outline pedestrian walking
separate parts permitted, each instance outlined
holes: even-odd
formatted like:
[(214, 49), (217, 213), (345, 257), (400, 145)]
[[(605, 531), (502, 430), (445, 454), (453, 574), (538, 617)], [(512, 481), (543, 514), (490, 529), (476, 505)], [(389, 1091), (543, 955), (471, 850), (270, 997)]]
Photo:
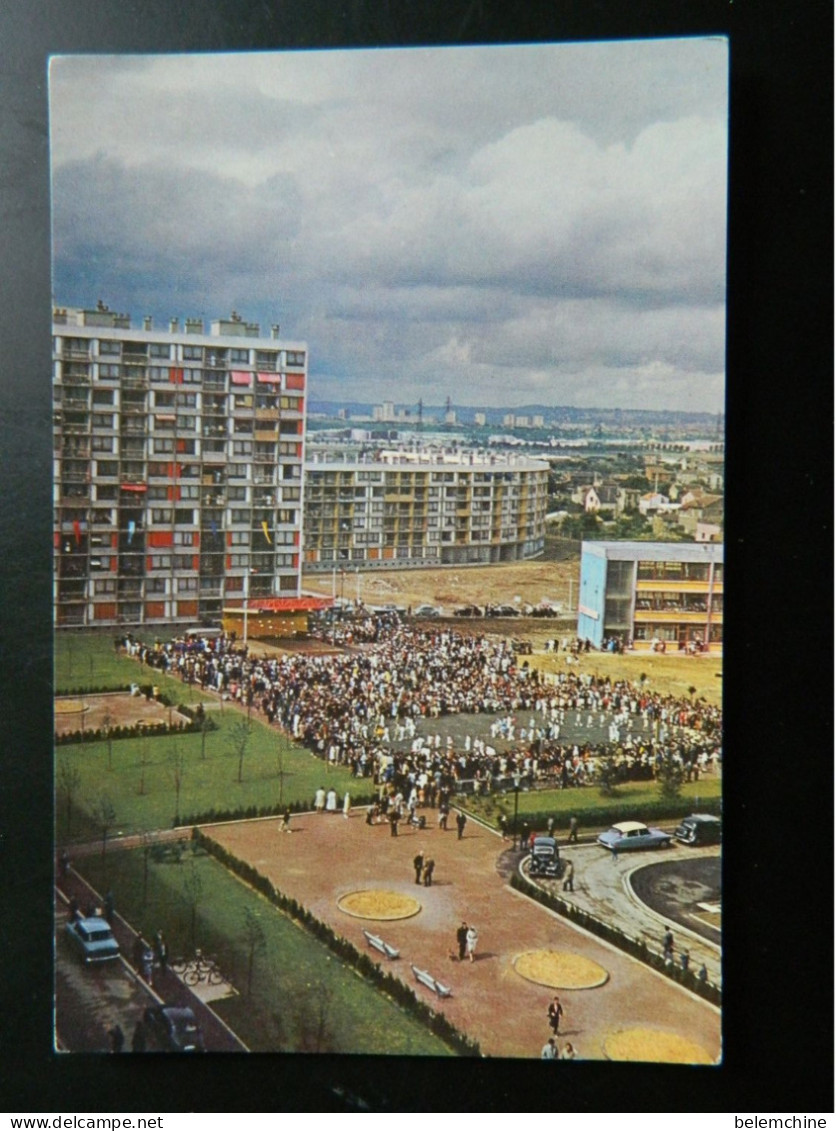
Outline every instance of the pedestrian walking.
[(111, 1053), (121, 1053), (124, 1045), (124, 1034), (118, 1022), (108, 1031), (108, 1035), (110, 1042), (110, 1049)]
[(459, 961), (463, 961), (466, 955), (467, 940), (468, 932), (468, 927), (467, 922), (463, 921), (457, 930), (456, 935)]
[(547, 1014), (549, 1024), (555, 1037), (559, 1034), (559, 1030), (560, 1020), (564, 1012), (559, 997), (555, 996), (548, 1007)]
[(475, 962), (475, 955), (478, 938), (476, 928), (471, 925), (467, 927), (466, 940), (466, 953), (471, 963)]
[(154, 952), (148, 947), (143, 949), (141, 960), (141, 969), (143, 979), (148, 986), (153, 986)]
[(463, 812), (459, 811), (456, 817), (457, 835), (457, 839), (460, 840), (463, 838), (463, 833), (467, 822), (467, 818)]
[(571, 860), (567, 860), (565, 866), (563, 881), (562, 890), (572, 892), (574, 891), (573, 882), (574, 884), (574, 865)]
[(317, 813), (321, 813), (324, 812), (326, 800), (325, 788), (320, 786), (315, 792), (314, 803), (314, 808)]
[(704, 984), (707, 982), (708, 975), (706, 965), (702, 964), (699, 971), (697, 976), (700, 982)]
[(423, 849), (419, 849), (413, 859), (413, 865), (415, 873), (415, 883), (420, 885), (421, 881), (424, 864), (424, 853)]
[(155, 937), (154, 952), (158, 963), (163, 973), (165, 973), (168, 962), (168, 946), (161, 930), (158, 930)]
[(555, 1038), (549, 1038), (545, 1045), (542, 1048), (540, 1056), (541, 1059), (558, 1059)]
[(569, 823), (569, 834), (567, 839), (567, 843), (578, 843), (578, 821), (575, 816), (571, 816)]
[(425, 861), (423, 871), (423, 883), (425, 887), (432, 886), (432, 879), (434, 871), (435, 863), (434, 859), (431, 857)]
[(336, 791), (332, 788), (327, 793), (325, 807), (326, 812), (332, 813), (336, 813), (338, 806), (337, 796)]
[(571, 1060), (576, 1058), (576, 1051), (571, 1042), (567, 1042), (560, 1054), (560, 1059), (565, 1060)]
[(393, 808), (389, 814), (390, 830), (390, 834), (393, 838), (398, 836), (398, 821), (399, 817), (397, 809)]
[(663, 939), (663, 957), (667, 965), (673, 961), (674, 948), (674, 939), (673, 934), (669, 927), (666, 927)]
[(547, 834), (549, 837), (553, 837), (554, 830), (555, 820), (553, 816), (549, 816), (547, 823)]
[(349, 819), (351, 804), (350, 795), (348, 791), (344, 794), (343, 805), (343, 815), (345, 819)]
[(687, 949), (683, 949), (680, 956), (680, 963), (683, 971), (687, 971), (689, 968), (689, 960), (690, 962), (689, 952)]
[(499, 827), (501, 835), (503, 841), (507, 841), (508, 835), (507, 827), (508, 823), (507, 818), (504, 813), (501, 813), (499, 817)]
[(447, 822), (449, 815), (449, 805), (443, 801), (439, 809), (439, 828), (446, 832), (447, 829)]
[(530, 827), (527, 822), (523, 822), (521, 829), (519, 844), (520, 849), (525, 849), (529, 847)]
[(289, 806), (285, 808), (282, 818), (280, 829), (281, 833), (291, 833), (290, 823), (291, 819), (291, 812)]

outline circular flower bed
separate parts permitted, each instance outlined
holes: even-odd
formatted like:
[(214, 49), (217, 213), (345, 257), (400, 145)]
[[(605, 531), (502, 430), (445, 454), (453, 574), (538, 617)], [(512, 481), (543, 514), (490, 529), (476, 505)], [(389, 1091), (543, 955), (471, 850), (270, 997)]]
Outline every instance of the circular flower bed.
[(563, 989), (582, 989), (593, 988), (603, 985), (609, 977), (608, 972), (597, 963), (581, 955), (563, 951), (539, 950), (522, 953), (514, 960), (514, 968), (519, 975), (529, 981), (549, 987)]
[(620, 1061), (697, 1064), (713, 1064), (714, 1060), (700, 1045), (677, 1034), (651, 1029), (636, 1028), (612, 1033), (603, 1042), (604, 1055), (610, 1060)]
[(338, 899), (338, 907), (346, 913), (359, 918), (377, 920), (394, 920), (406, 918), (416, 915), (421, 909), (421, 904), (413, 897), (392, 891), (379, 889), (367, 889), (349, 893)]

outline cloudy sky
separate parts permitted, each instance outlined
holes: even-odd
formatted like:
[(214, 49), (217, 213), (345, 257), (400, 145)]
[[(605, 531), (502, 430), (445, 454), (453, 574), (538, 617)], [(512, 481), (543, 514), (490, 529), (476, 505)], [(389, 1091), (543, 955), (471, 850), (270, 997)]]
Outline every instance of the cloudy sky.
[(727, 96), (727, 45), (718, 39), (560, 45), (249, 54), (61, 57), (51, 60), (50, 99), (53, 188), (54, 300), (61, 305), (91, 306), (99, 298), (139, 320), (149, 313), (161, 327), (173, 316), (211, 319), (236, 310), (265, 331), (277, 321), (284, 336), (309, 342), (313, 397), (436, 404), (509, 406), (531, 403), (720, 411), (724, 395)]

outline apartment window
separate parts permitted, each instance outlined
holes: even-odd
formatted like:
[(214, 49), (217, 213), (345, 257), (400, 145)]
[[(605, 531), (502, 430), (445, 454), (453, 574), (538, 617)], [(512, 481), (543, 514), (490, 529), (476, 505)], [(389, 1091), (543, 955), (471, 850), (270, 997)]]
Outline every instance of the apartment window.
[(194, 432), (196, 428), (196, 416), (181, 415), (177, 415), (176, 420), (176, 427), (179, 431)]
[(235, 546), (249, 546), (250, 542), (250, 533), (247, 531), (235, 531), (231, 533), (231, 544)]
[(278, 351), (256, 351), (256, 369), (265, 370), (275, 372), (277, 367), (278, 355)]
[(170, 569), (172, 560), (170, 555), (155, 554), (150, 556), (151, 570), (163, 569)]
[(163, 358), (170, 359), (171, 355), (171, 348), (169, 344), (159, 343), (151, 343), (149, 347), (149, 356), (156, 358)]
[(184, 393), (181, 393), (178, 399), (178, 402), (181, 407), (191, 408), (195, 408), (197, 403), (197, 394), (194, 392), (188, 392)]
[(297, 520), (297, 516), (298, 512), (294, 509), (280, 509), (277, 513), (277, 522), (285, 524), (295, 524)]
[(98, 485), (95, 489), (95, 497), (96, 501), (115, 501), (118, 497), (118, 489), (115, 485), (111, 486)]
[(110, 389), (97, 389), (93, 391), (93, 405), (113, 405), (114, 401), (114, 390)]
[(194, 484), (190, 485), (182, 485), (180, 488), (180, 500), (198, 499), (200, 492), (199, 486)]
[(202, 370), (195, 368), (185, 368), (183, 371), (183, 382), (186, 384), (201, 384), (203, 377)]
[(174, 450), (174, 439), (168, 438), (154, 437), (151, 441), (151, 450), (153, 454), (173, 454)]
[(173, 543), (177, 546), (191, 546), (195, 544), (196, 536), (195, 532), (175, 531), (173, 537)]
[(168, 391), (154, 391), (154, 403), (157, 408), (173, 408), (175, 405), (176, 396), (174, 392)]
[(247, 501), (247, 494), (248, 488), (244, 486), (230, 486), (228, 489), (228, 497), (230, 502), (243, 502)]
[(236, 478), (249, 479), (249, 465), (244, 463), (230, 463), (227, 469), (229, 478)]
[(249, 565), (250, 555), (242, 553), (234, 553), (230, 555), (230, 564), (231, 568), (248, 568)]
[(196, 592), (198, 587), (198, 579), (194, 577), (190, 578), (178, 578), (176, 584), (178, 593), (183, 593)]
[(174, 554), (174, 568), (178, 570), (189, 570), (193, 568), (193, 559), (191, 554)]
[(180, 525), (192, 525), (195, 521), (195, 511), (191, 508), (176, 508), (174, 511), (174, 523)]
[(98, 353), (101, 355), (121, 356), (122, 347), (121, 343), (117, 341), (108, 341), (102, 340), (99, 342)]
[(149, 462), (148, 467), (148, 473), (149, 477), (169, 477), (169, 465), (164, 462)]
[(244, 364), (248, 364), (249, 360), (249, 349), (230, 349), (230, 361), (234, 363)]
[(152, 508), (151, 513), (151, 522), (156, 525), (165, 524), (170, 524), (172, 520), (172, 510), (169, 508)]
[(119, 377), (120, 373), (120, 366), (117, 364), (100, 364), (98, 369), (99, 377), (107, 379), (114, 379)]
[(96, 471), (99, 476), (110, 476), (114, 477), (118, 475), (118, 461), (97, 460), (96, 465)]
[(147, 498), (149, 502), (163, 502), (167, 500), (168, 496), (168, 488), (163, 485), (153, 485), (148, 487), (147, 494)]
[(286, 356), (286, 361), (289, 366), (304, 366), (305, 362), (305, 351), (287, 351)]
[[(157, 366), (150, 366), (148, 371), (149, 373), (150, 380), (155, 382), (168, 381), (170, 377), (169, 367)], [(173, 403), (172, 399), (169, 403)]]
[(232, 447), (234, 456), (251, 456), (253, 453), (253, 445), (252, 441), (233, 441)]
[(234, 434), (252, 434), (253, 430), (253, 424), (252, 420), (246, 419), (242, 420), (237, 418), (234, 422)]
[(234, 524), (240, 524), (249, 523), (250, 519), (250, 511), (246, 509), (239, 509), (233, 508), (231, 511), (231, 522)]
[(253, 397), (249, 394), (238, 394), (233, 397), (234, 408), (239, 409), (249, 409), (253, 407)]
[(157, 594), (165, 594), (167, 591), (167, 578), (148, 578), (146, 581), (146, 595)]
[(296, 411), (300, 411), (300, 398), (291, 396), (282, 396), (280, 399), (280, 407), (285, 410)]
[(116, 579), (100, 579), (93, 581), (93, 595), (98, 596), (116, 594)]
[(187, 345), (183, 347), (183, 360), (192, 360), (203, 361), (204, 352), (202, 347)]

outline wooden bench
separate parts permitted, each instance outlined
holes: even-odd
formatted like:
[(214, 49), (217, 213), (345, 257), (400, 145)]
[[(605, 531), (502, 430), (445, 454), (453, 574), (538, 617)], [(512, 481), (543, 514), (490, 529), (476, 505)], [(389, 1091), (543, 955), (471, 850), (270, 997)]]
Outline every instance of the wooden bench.
[(386, 943), (378, 936), (372, 934), (364, 929), (363, 933), (369, 944), (390, 959), (398, 958), (401, 954), (398, 950)]
[(436, 980), (430, 973), (411, 964), (411, 968), (416, 978), (416, 980), (443, 998), (452, 996), (452, 992), (451, 988)]

